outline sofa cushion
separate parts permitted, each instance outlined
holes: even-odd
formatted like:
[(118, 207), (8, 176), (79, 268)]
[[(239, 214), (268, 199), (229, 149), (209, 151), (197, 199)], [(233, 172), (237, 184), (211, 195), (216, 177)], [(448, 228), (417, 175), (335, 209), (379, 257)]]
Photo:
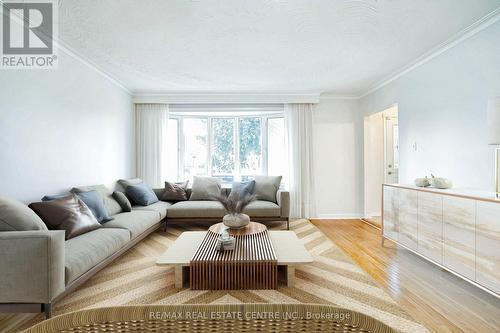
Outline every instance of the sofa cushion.
[(273, 202), (267, 201), (259, 200), (252, 202), (245, 208), (243, 212), (251, 217), (280, 217), (281, 211), (280, 206)]
[(144, 183), (139, 183), (141, 184), (127, 186), (126, 193), (128, 197), (132, 199), (132, 202), (143, 206), (147, 206), (159, 201), (158, 198), (154, 192), (149, 186)]
[(71, 194), (63, 198), (47, 201), (31, 203), (29, 206), (44, 222), (51, 230), (65, 230), (65, 239), (67, 240), (80, 235), (91, 231), (97, 229), (101, 226), (91, 211), (79, 197), (75, 194)]
[(74, 193), (86, 192), (90, 191), (95, 190), (100, 194), (103, 199), (104, 206), (105, 206), (107, 211), (110, 216), (120, 213), (122, 210), (118, 202), (113, 198), (112, 193), (105, 185), (101, 184), (99, 185), (83, 186), (75, 187), (70, 191)]
[(210, 177), (202, 177), (194, 176), (192, 191), (189, 200), (216, 200), (217, 197), (221, 195), (221, 182), (218, 178)]
[(123, 229), (110, 229), (100, 228), (100, 229), (92, 231), (69, 240), (65, 242), (65, 279), (66, 285), (82, 275), (84, 273), (114, 253), (130, 241), (130, 235), (128, 231)]
[(273, 202), (277, 202), (276, 195), (278, 190), (283, 176), (255, 176), (255, 182), (254, 193), (257, 197), (257, 200), (263, 200)]
[(47, 230), (47, 227), (38, 215), (26, 205), (18, 201), (11, 199), (0, 197), (0, 231), (19, 231), (42, 230)]
[(172, 207), (172, 203), (163, 201), (159, 201), (155, 203), (147, 206), (133, 206), (132, 209), (134, 211), (138, 210), (139, 211), (143, 210), (146, 211), (153, 211), (158, 213), (160, 217), (160, 219), (164, 219), (167, 215), (167, 210), (171, 205)]
[(130, 233), (132, 239), (137, 237), (149, 228), (160, 222), (160, 217), (158, 213), (153, 211), (141, 210), (134, 210), (131, 212), (117, 214), (113, 216), (114, 220), (109, 222), (102, 225), (102, 228), (116, 228), (127, 229)]
[(100, 194), (97, 191), (93, 190), (92, 191), (84, 192), (77, 193), (77, 195), (87, 206), (92, 212), (95, 217), (99, 223), (103, 223), (111, 221), (113, 218), (109, 216), (109, 215), (104, 205), (103, 200)]
[(225, 211), (221, 203), (217, 201), (182, 201), (174, 204), (168, 208), (167, 213), (167, 218), (189, 218), (218, 217), (222, 218), (225, 214)]

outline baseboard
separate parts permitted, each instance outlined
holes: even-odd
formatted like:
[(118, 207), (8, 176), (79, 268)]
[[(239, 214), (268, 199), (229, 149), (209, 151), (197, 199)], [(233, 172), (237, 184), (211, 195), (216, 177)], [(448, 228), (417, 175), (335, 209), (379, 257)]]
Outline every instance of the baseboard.
[(346, 214), (319, 214), (317, 218), (313, 218), (316, 219), (359, 219), (363, 218), (364, 215), (363, 214), (355, 213), (350, 213)]

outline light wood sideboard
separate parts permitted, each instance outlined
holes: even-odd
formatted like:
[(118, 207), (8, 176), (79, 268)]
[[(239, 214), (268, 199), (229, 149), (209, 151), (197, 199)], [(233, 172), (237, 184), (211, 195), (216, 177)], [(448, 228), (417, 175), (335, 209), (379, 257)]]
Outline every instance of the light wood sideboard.
[(382, 233), (382, 246), (385, 239), (389, 239), (428, 260), (497, 296), (500, 297), (500, 200), (496, 199), (494, 193), (460, 190), (443, 190), (401, 185), (383, 184)]

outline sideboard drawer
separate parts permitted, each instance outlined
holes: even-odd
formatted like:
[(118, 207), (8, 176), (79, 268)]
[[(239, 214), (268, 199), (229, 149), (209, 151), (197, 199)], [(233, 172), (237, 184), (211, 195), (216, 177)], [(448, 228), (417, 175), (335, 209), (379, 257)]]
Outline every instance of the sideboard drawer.
[(475, 227), (476, 201), (474, 200), (449, 196), (443, 197), (443, 265), (448, 268), (472, 280), (475, 280)]
[(476, 282), (500, 294), (500, 204), (497, 203), (477, 201), (476, 224)]
[(413, 250), (417, 250), (418, 245), (417, 234), (417, 192), (409, 190), (401, 190), (400, 188), (399, 193), (400, 202), (399, 200), (399, 223), (400, 227), (399, 238), (399, 242), (403, 245)]
[(388, 237), (394, 240), (398, 241), (399, 229), (399, 191), (397, 188), (384, 186), (383, 191), (383, 233)]
[(418, 192), (418, 252), (430, 259), (442, 265), (443, 249), (443, 199), (441, 195), (424, 192)]

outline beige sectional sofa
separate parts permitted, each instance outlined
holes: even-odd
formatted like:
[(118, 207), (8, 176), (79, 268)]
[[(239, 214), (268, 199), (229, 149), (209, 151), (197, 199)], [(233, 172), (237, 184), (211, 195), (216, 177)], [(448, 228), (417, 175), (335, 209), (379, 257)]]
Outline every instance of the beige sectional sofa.
[[(215, 201), (185, 201), (174, 203), (160, 201), (148, 206), (133, 206), (132, 212), (119, 212), (113, 215), (113, 220), (103, 224), (100, 228), (75, 237), (65, 241), (64, 231), (44, 229), (44, 225), (40, 226), (38, 221), (29, 221), (37, 216), (30, 217), (27, 205), (7, 199), (0, 198), (0, 240), (0, 312), (35, 312), (44, 311), (49, 318), (52, 304), (76, 288), (97, 272), (152, 232), (159, 228), (162, 224), (195, 221), (220, 222), (224, 214), (221, 204)], [(244, 211), (255, 221), (272, 221), (280, 220), (288, 222), (289, 201), (288, 192), (278, 191), (276, 203), (265, 201), (255, 201)], [(164, 189), (155, 189), (156, 194), (160, 196)], [(111, 190), (104, 201), (111, 200)]]

